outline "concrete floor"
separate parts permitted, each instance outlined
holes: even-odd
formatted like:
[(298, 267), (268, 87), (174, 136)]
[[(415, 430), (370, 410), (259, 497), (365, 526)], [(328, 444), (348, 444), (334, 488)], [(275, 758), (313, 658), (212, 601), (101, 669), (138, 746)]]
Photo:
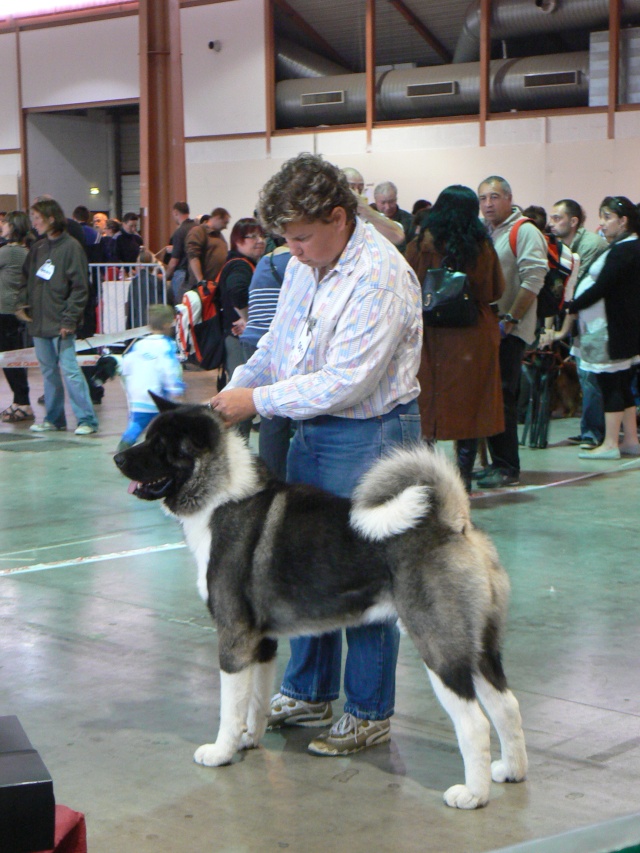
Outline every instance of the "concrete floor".
[[(494, 786), (489, 807), (469, 814), (444, 807), (441, 793), (463, 775), (452, 726), (435, 699), (413, 647), (403, 638), (397, 676), (398, 692), (391, 743), (345, 759), (315, 758), (306, 752), (309, 731), (292, 729), (267, 734), (261, 748), (239, 757), (230, 767), (209, 770), (191, 762), (194, 748), (216, 735), (218, 710), (217, 634), (195, 589), (195, 564), (182, 544), (179, 526), (153, 505), (132, 498), (110, 459), (127, 416), (121, 387), (110, 382), (100, 413), (100, 434), (80, 439), (72, 433), (30, 436), (25, 426), (0, 426), (0, 607), (2, 630), (1, 714), (16, 714), (53, 775), (57, 801), (86, 814), (90, 853), (195, 853), (293, 850), (314, 853), (389, 851), (487, 851), (631, 814), (640, 808), (640, 709), (638, 541), (640, 462), (585, 463), (563, 439), (577, 432), (576, 419), (552, 422), (549, 449), (523, 451), (523, 487), (510, 493), (473, 499), (473, 519), (493, 536), (513, 584), (505, 659), (506, 672), (521, 704), (530, 758), (529, 781), (518, 785)], [(214, 383), (210, 375), (188, 371), (189, 399), (207, 399)], [(38, 373), (31, 370), (33, 401), (42, 392)], [(287, 643), (281, 644), (280, 666), (286, 663)], [(2, 384), (2, 407), (8, 404), (7, 387)]]

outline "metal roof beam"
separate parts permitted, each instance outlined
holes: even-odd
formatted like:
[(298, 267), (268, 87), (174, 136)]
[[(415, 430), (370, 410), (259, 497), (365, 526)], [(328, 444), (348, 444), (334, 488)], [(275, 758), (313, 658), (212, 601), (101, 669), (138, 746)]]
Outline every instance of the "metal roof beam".
[(292, 21), (298, 27), (315, 42), (317, 46), (323, 50), (327, 56), (346, 68), (350, 68), (351, 66), (299, 13), (294, 10), (286, 0), (273, 0), (276, 4)]
[(387, 0), (405, 19), (409, 25), (413, 27), (421, 38), (443, 59), (445, 63), (451, 63), (452, 59), (452, 55), (433, 34), (405, 4), (402, 0)]

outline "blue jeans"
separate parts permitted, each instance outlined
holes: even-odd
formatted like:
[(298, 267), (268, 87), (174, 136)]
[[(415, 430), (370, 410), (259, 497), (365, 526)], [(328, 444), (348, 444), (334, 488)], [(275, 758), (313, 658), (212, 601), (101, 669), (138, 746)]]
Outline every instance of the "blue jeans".
[(597, 374), (583, 370), (580, 366), (580, 360), (576, 359), (578, 367), (578, 375), (582, 392), (582, 412), (580, 426), (580, 434), (582, 439), (592, 439), (597, 445), (601, 444), (604, 438), (605, 427), (604, 416), (604, 407), (601, 389), (597, 378)]
[(187, 271), (183, 269), (176, 269), (173, 274), (170, 284), (174, 305), (179, 305), (182, 301), (182, 299), (188, 287), (185, 287), (185, 283), (187, 276)]
[[(275, 416), (271, 418), (261, 418), (258, 437), (259, 457), (264, 461), (272, 475), (282, 481), (286, 481), (287, 465), (287, 459), (293, 423), (290, 418), (279, 416)], [(257, 350), (257, 346), (241, 340), (243, 354), (246, 363)]]
[[(287, 478), (289, 482), (310, 484), (340, 496), (349, 497), (358, 481), (378, 458), (392, 447), (420, 442), (421, 432), (418, 405), (414, 402), (398, 407), (386, 416), (360, 420), (323, 416), (307, 421), (299, 422), (288, 455)], [(348, 648), (345, 666), (344, 687), (346, 696), (345, 711), (361, 719), (385, 719), (393, 714), (395, 698), (395, 672), (399, 643), (399, 633), (394, 621), (346, 629)], [(291, 657), (284, 675), (281, 692), (290, 697), (313, 702), (327, 702), (338, 698), (340, 689), (342, 639), (340, 630), (315, 637), (302, 637), (291, 640)]]
[(287, 459), (291, 436), (292, 426), (292, 421), (285, 417), (275, 416), (271, 419), (261, 418), (258, 438), (259, 456), (264, 461), (272, 475), (278, 479), (284, 481), (287, 473)]
[(75, 335), (64, 337), (46, 338), (34, 337), (35, 352), (43, 375), (46, 416), (47, 421), (60, 428), (66, 427), (64, 391), (65, 385), (69, 397), (72, 409), (79, 425), (88, 425), (97, 429), (98, 421), (93, 408), (87, 383), (76, 358), (75, 343)]

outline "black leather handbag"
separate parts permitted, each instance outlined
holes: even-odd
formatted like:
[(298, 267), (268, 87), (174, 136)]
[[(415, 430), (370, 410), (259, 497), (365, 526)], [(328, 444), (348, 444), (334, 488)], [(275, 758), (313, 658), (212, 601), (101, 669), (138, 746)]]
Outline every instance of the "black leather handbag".
[(456, 271), (446, 266), (444, 261), (440, 268), (427, 270), (422, 286), (423, 318), (425, 326), (440, 327), (467, 327), (475, 325), (478, 320), (478, 305), (472, 294), (469, 282), (466, 273)]

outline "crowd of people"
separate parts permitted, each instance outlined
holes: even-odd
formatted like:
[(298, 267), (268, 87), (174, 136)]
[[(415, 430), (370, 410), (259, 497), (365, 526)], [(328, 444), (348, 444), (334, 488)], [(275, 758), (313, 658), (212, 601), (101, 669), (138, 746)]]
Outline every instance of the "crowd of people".
[[(162, 305), (157, 283), (139, 277), (137, 284), (147, 295), (127, 321), (130, 328), (149, 322), (152, 334), (139, 340), (120, 361), (131, 410), (119, 448), (134, 444), (156, 412), (146, 389), (178, 399), (185, 387), (173, 337), (174, 306), (196, 285), (216, 281), (222, 322), (226, 383), (210, 399), (211, 408), (246, 437), (260, 416), (259, 454), (275, 476), (347, 497), (373, 461), (393, 448), (419, 441), (455, 440), (457, 466), (467, 490), (513, 486), (519, 482), (518, 397), (524, 352), (572, 337), (583, 393), (581, 434), (573, 438), (583, 458), (607, 460), (639, 455), (634, 370), (640, 356), (640, 215), (638, 207), (624, 196), (607, 196), (600, 205), (598, 234), (585, 230), (585, 213), (574, 199), (560, 199), (548, 214), (540, 206), (517, 207), (508, 181), (496, 174), (481, 180), (476, 191), (460, 184), (444, 188), (433, 204), (420, 198), (409, 213), (398, 206), (397, 188), (388, 180), (376, 185), (370, 204), (362, 175), (354, 168), (340, 169), (315, 155), (302, 154), (287, 162), (262, 190), (255, 215), (237, 219), (226, 241), (231, 215), (221, 206), (196, 221), (185, 202), (176, 202), (172, 212), (176, 228), (164, 252), (169, 289)], [(91, 435), (98, 425), (87, 382), (76, 361), (74, 342), (85, 321), (89, 296), (87, 262), (134, 264), (144, 250), (133, 212), (119, 221), (78, 207), (68, 221), (57, 201), (38, 198), (26, 214), (17, 210), (4, 216), (0, 254), (0, 342), (2, 351), (19, 348), (28, 329), (43, 374), (45, 419), (30, 426), (37, 433), (66, 429), (64, 387), (76, 418), (78, 435)], [(333, 706), (341, 687), (342, 634), (292, 639), (291, 657), (271, 707), (270, 725), (331, 726), (308, 745), (316, 755), (344, 755), (388, 740), (394, 705), (398, 631), (393, 622), (381, 621), (348, 630), (344, 674), (345, 712), (332, 726)], [(8, 424), (34, 420), (26, 369), (4, 370), (14, 399), (1, 415)], [(440, 314), (423, 296), (422, 285), (436, 279), (450, 303)], [(491, 462), (478, 470), (475, 463), (479, 439), (486, 439)]]
[[(597, 232), (585, 229), (585, 211), (574, 199), (560, 199), (548, 214), (540, 205), (516, 206), (507, 180), (492, 175), (480, 183), (477, 191), (459, 185), (446, 188), (434, 203), (418, 198), (410, 212), (399, 207), (397, 187), (389, 180), (376, 184), (369, 201), (361, 172), (348, 166), (340, 172), (355, 199), (357, 221), (368, 224), (404, 255), (420, 286), (429, 270), (445, 268), (464, 273), (478, 315), (472, 326), (432, 326), (426, 314), (418, 378), (422, 437), (428, 441), (453, 440), (460, 472), (468, 489), (513, 486), (519, 482), (518, 400), (524, 353), (536, 347), (551, 347), (568, 338), (580, 381), (582, 406), (580, 434), (570, 438), (585, 459), (612, 459), (640, 453), (635, 425), (638, 394), (635, 367), (638, 355), (637, 290), (633, 286), (640, 221), (636, 205), (623, 196), (603, 199)], [(151, 306), (158, 303), (179, 304), (187, 291), (204, 282), (217, 282), (223, 326), (225, 382), (253, 355), (272, 322), (292, 252), (279, 231), (268, 232), (256, 215), (240, 218), (225, 239), (232, 217), (223, 206), (192, 219), (187, 202), (175, 202), (171, 213), (176, 226), (165, 249), (156, 256), (141, 244), (138, 213), (126, 213), (121, 221), (79, 205), (68, 220), (55, 200), (40, 196), (27, 213), (18, 210), (0, 216), (0, 352), (19, 348), (32, 338), (44, 380), (45, 418), (29, 425), (35, 432), (67, 429), (63, 395), (66, 389), (80, 436), (97, 431), (95, 408), (105, 391), (91, 381), (91, 368), (78, 369), (74, 345), (75, 337), (95, 333), (95, 286), (86, 276), (86, 263), (111, 265), (136, 264), (126, 304), (125, 328), (145, 326)], [(541, 297), (549, 274), (549, 240), (568, 248), (576, 264), (576, 274), (554, 318), (540, 316)], [(286, 458), (296, 421), (288, 413), (261, 417), (260, 452), (277, 476), (286, 476)], [(5, 368), (5, 374), (13, 399), (0, 413), (4, 423), (34, 422), (26, 368)], [(478, 441), (486, 438), (491, 462), (479, 470), (475, 467)], [(255, 415), (250, 414), (238, 427), (247, 438)]]

